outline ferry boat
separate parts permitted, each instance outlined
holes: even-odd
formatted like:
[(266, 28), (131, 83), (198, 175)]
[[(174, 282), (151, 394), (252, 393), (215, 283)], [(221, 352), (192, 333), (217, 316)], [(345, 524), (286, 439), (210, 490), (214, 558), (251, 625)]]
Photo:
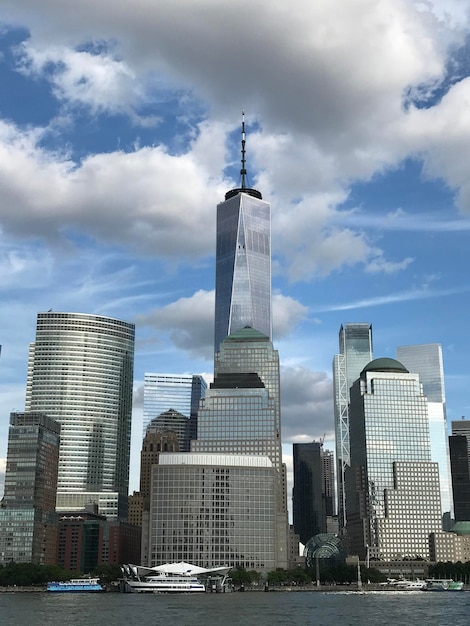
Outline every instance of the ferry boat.
[(222, 567), (207, 569), (182, 562), (162, 565), (151, 568), (129, 564), (121, 566), (123, 576), (121, 588), (123, 592), (142, 593), (202, 593), (208, 590), (223, 591), (226, 579), (230, 568)]
[(408, 580), (402, 579), (404, 580), (399, 580), (391, 583), (394, 588), (401, 591), (418, 591), (422, 590), (426, 585), (426, 581), (417, 579), (418, 580)]
[(72, 579), (68, 581), (62, 582), (51, 581), (47, 583), (47, 592), (103, 592), (104, 590), (103, 586), (99, 583), (99, 579), (89, 577), (87, 578)]
[(426, 591), (436, 591), (440, 592), (445, 591), (462, 591), (463, 589), (464, 583), (459, 581), (455, 581), (452, 579), (426, 579), (426, 585), (422, 588)]

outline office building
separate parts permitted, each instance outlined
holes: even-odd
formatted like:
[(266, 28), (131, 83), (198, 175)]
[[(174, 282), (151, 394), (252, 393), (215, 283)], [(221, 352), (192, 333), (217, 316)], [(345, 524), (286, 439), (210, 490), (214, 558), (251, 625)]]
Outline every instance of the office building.
[(335, 421), (335, 433), (336, 441), (338, 513), (340, 528), (345, 529), (346, 523), (346, 515), (344, 497), (344, 476), (346, 467), (350, 465), (349, 434), (349, 408), (350, 389), (352, 385), (358, 378), (362, 370), (373, 359), (372, 330), (371, 324), (365, 323), (350, 323), (341, 325), (339, 333), (339, 354), (335, 355), (333, 362), (334, 417)]
[(293, 475), (294, 479), (293, 490), (293, 524), (295, 533), (299, 535), (301, 543), (305, 546), (310, 539), (318, 534), (326, 532), (326, 504), (324, 491), (322, 449), (321, 443), (316, 442), (309, 443), (293, 443)]
[(427, 399), (423, 392), (418, 374), (408, 372), (404, 365), (394, 359), (385, 358), (374, 360), (365, 367), (351, 389), (349, 418), (350, 428), (350, 465), (346, 471), (346, 502), (347, 524), (350, 553), (366, 558), (368, 550), (370, 558), (384, 561), (411, 558), (429, 559), (429, 535), (441, 531), (441, 509), (438, 464), (431, 461), (431, 453)]
[(149, 433), (159, 433), (170, 431), (175, 434), (178, 443), (179, 451), (189, 452), (190, 439), (190, 420), (182, 414), (172, 409), (170, 409), (151, 420), (147, 427), (145, 439)]
[[(177, 561), (185, 561), (201, 567), (228, 566), (269, 572), (280, 565), (277, 556), (279, 552), (276, 507), (276, 485), (278, 481), (278, 473), (267, 456), (259, 456), (204, 453), (177, 454), (161, 453), (158, 465), (153, 465), (149, 561), (152, 565)], [(284, 554), (282, 567), (287, 567), (287, 554)]]
[(219, 351), (220, 344), (226, 337), (248, 325), (271, 339), (272, 335), (271, 297), (271, 227), (270, 204), (263, 200), (260, 192), (247, 186), (247, 173), (245, 167), (245, 129), (242, 121), (242, 156), (241, 183), (240, 187), (226, 192), (225, 201), (217, 205), (216, 248), (215, 328), (215, 354)]
[(455, 522), (470, 522), (470, 466), (468, 456), (468, 438), (460, 433), (459, 435), (450, 435), (449, 440), (451, 468), (453, 495)]
[(326, 517), (329, 518), (334, 517), (336, 513), (335, 508), (336, 503), (335, 494), (335, 466), (334, 455), (332, 451), (326, 450), (322, 447), (321, 451), (322, 467), (322, 472), (323, 492), (325, 500)]
[(458, 435), (466, 437), (467, 441), (467, 447), (469, 467), (470, 467), (470, 420), (466, 420), (463, 416), (461, 420), (456, 420), (451, 422), (451, 431), (452, 435)]
[(35, 342), (30, 346), (26, 398), (26, 410), (43, 412), (61, 424), (61, 438), (56, 509), (60, 511), (83, 510), (88, 503), (97, 503), (101, 514), (125, 519), (127, 515), (134, 351), (134, 325), (120, 320), (96, 315), (79, 313), (59, 313), (50, 311), (38, 314)]
[(140, 528), (120, 520), (109, 520), (104, 516), (96, 513), (96, 506), (92, 505), (89, 510), (60, 513), (58, 524), (58, 554), (57, 563), (69, 571), (89, 574), (98, 566), (104, 564), (111, 564), (118, 565), (129, 562), (136, 563), (140, 557)]
[(60, 426), (56, 421), (41, 413), (11, 413), (5, 479), (5, 492), (0, 511), (0, 565), (10, 561), (49, 564), (55, 562), (57, 525), (55, 515), (55, 504), (57, 483), (60, 431)]
[(440, 344), (424, 344), (398, 347), (396, 351), (397, 359), (411, 372), (419, 374), (420, 381), (423, 386), (423, 390), (428, 402), (428, 412), (431, 452), (431, 460), (439, 464), (439, 472), (442, 509), (444, 513), (448, 512), (453, 518), (453, 506), (448, 437), (448, 426), (447, 422), (445, 388), (442, 349)]
[(145, 373), (144, 381), (143, 437), (145, 437), (148, 425), (158, 416), (170, 411), (175, 411), (189, 419), (186, 439), (180, 442), (180, 451), (189, 451), (189, 444), (190, 438), (195, 438), (196, 434), (197, 414), (200, 400), (204, 397), (207, 385), (202, 375), (182, 374)]

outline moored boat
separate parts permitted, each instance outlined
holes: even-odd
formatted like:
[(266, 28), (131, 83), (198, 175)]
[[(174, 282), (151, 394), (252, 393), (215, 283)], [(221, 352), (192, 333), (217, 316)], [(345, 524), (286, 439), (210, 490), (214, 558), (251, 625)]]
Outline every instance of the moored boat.
[(426, 585), (422, 588), (426, 591), (439, 591), (437, 592), (446, 591), (462, 591), (463, 589), (464, 583), (459, 581), (455, 581), (452, 579), (426, 579)]
[(99, 583), (99, 579), (90, 577), (86, 578), (72, 579), (68, 581), (53, 581), (47, 583), (47, 592), (103, 592), (104, 590), (103, 586)]
[(207, 569), (182, 562), (162, 565), (151, 568), (129, 564), (121, 566), (123, 576), (121, 588), (123, 592), (144, 593), (197, 593), (209, 591), (225, 591), (225, 584), (230, 568), (222, 567)]

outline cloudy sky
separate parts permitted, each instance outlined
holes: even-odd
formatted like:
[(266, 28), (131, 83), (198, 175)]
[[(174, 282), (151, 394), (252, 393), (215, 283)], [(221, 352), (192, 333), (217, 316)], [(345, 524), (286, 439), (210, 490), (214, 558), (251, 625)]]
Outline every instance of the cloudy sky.
[(79, 0), (0, 0), (0, 251), (1, 377), (0, 457), (6, 457), (9, 411), (24, 409), (28, 343), (34, 339), (37, 312), (47, 310), (97, 313), (135, 322), (137, 335), (131, 489), (138, 488), (138, 458), (141, 429), (141, 389), (144, 372), (212, 373), (215, 225), (216, 204), (239, 182), (241, 110), (246, 111), (249, 182), (272, 204), (274, 341), (282, 362), (283, 436), (288, 461), (291, 441), (333, 440), (331, 361), (337, 350), (340, 323), (372, 322), (375, 356), (393, 356), (398, 345), (438, 342), (443, 345), (449, 419), (469, 414), (470, 342), (467, 319), (470, 302), (469, 262), (470, 198), (470, 17), (468, 0), (260, 0), (256, 2), (219, 0)]

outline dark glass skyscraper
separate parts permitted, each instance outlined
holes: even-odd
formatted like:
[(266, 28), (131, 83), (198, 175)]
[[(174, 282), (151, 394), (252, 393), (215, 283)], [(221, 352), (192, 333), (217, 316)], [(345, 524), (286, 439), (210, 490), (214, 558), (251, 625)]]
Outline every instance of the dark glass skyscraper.
[(244, 121), (242, 127), (242, 155), (241, 186), (226, 193), (224, 201), (217, 206), (215, 317), (215, 353), (217, 353), (221, 342), (229, 335), (248, 325), (268, 337), (272, 338), (271, 297), (271, 229), (270, 204), (262, 200), (261, 192), (246, 186)]
[(300, 540), (304, 545), (315, 535), (326, 532), (326, 516), (325, 499), (323, 485), (323, 466), (321, 444), (317, 442), (309, 443), (293, 443), (293, 468), (294, 476), (293, 499), (293, 523), (295, 532), (299, 535)]

